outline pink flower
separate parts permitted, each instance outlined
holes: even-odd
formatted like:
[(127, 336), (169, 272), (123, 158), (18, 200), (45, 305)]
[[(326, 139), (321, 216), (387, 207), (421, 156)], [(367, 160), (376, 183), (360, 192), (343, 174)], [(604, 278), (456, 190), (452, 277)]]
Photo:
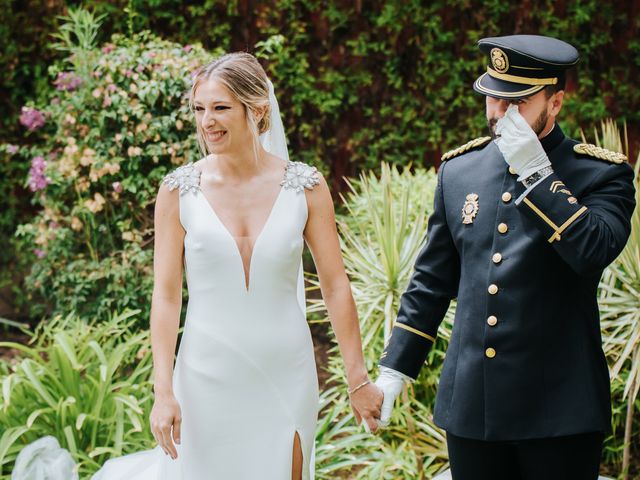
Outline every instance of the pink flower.
[(39, 249), (34, 249), (33, 252), (37, 257), (41, 259), (42, 258), (45, 256), (45, 252), (43, 250)]
[(35, 192), (44, 189), (51, 181), (45, 174), (46, 162), (42, 156), (37, 156), (32, 159), (31, 166), (29, 173), (28, 185), (31, 191)]
[(116, 91), (117, 90), (117, 86), (115, 84), (111, 83), (112, 84), (108, 84), (107, 87), (106, 86), (108, 92), (112, 93)]
[(191, 45), (188, 44), (184, 46), (183, 49), (186, 53), (190, 52), (193, 48)]
[(58, 76), (54, 82), (57, 90), (70, 91), (76, 90), (79, 86), (83, 83), (81, 78), (72, 72), (59, 72)]
[(102, 52), (106, 54), (107, 54), (111, 52), (115, 49), (115, 45), (109, 43), (104, 46), (103, 45)]
[(20, 123), (28, 129), (28, 130), (33, 131), (37, 130), (42, 127), (45, 123), (45, 118), (42, 112), (34, 108), (28, 107), (22, 107), (21, 112), (19, 119)]
[(8, 153), (13, 155), (14, 154), (19, 150), (19, 147), (16, 145), (9, 144), (8, 146), (7, 144), (6, 150)]
[(122, 182), (117, 181), (112, 183), (112, 187), (115, 193), (120, 193), (123, 191), (123, 187), (121, 183)]

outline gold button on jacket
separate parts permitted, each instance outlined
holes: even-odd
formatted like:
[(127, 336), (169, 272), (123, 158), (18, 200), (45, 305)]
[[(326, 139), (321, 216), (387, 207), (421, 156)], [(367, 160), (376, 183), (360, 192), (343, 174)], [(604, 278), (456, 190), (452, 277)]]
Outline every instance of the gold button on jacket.
[(502, 261), (502, 257), (501, 253), (497, 252), (499, 253), (495, 253), (492, 257), (492, 261), (496, 264), (500, 263)]
[(492, 315), (488, 317), (487, 321), (488, 325), (493, 326), (495, 326), (497, 323), (497, 317), (493, 315)]
[(494, 358), (496, 355), (496, 350), (492, 348), (487, 348), (485, 352), (487, 358)]
[(494, 284), (491, 284), (488, 288), (488, 293), (492, 295), (495, 295), (498, 291), (498, 286)]
[(512, 194), (509, 192), (504, 192), (501, 197), (503, 202), (508, 203), (512, 198)]
[(508, 230), (508, 225), (505, 223), (500, 223), (498, 226), (498, 232), (502, 234), (506, 233)]

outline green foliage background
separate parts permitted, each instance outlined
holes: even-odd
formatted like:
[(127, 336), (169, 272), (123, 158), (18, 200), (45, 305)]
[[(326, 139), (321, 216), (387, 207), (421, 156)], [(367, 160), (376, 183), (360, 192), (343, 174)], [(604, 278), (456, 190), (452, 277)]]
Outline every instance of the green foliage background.
[[(483, 99), (470, 89), (473, 81), (486, 65), (475, 44), (481, 37), (517, 33), (537, 33), (557, 36), (576, 45), (583, 56), (576, 73), (570, 75), (562, 125), (567, 133), (577, 135), (579, 127), (589, 127), (607, 115), (628, 122), (632, 157), (636, 156), (640, 130), (640, 91), (634, 86), (640, 70), (639, 2), (583, 0), (529, 2), (451, 0), (426, 2), (419, 0), (374, 1), (306, 0), (253, 1), (191, 0), (95, 0), (90, 2), (25, 0), (20, 2), (0, 0), (0, 40), (4, 48), (0, 54), (0, 107), (5, 114), (0, 117), (0, 142), (27, 144), (36, 140), (17, 121), (21, 106), (28, 102), (42, 103), (49, 94), (53, 78), (47, 66), (62, 61), (62, 55), (51, 48), (52, 34), (60, 27), (58, 16), (81, 3), (107, 15), (98, 40), (105, 43), (113, 33), (132, 34), (146, 29), (181, 44), (201, 43), (206, 50), (247, 50), (260, 55), (277, 89), (293, 157), (319, 166), (330, 178), (334, 191), (344, 190), (343, 176), (354, 176), (366, 168), (377, 168), (382, 160), (394, 164), (437, 165), (442, 152), (484, 132)], [(0, 243), (8, 245), (17, 225), (32, 219), (31, 195), (24, 187), (30, 162), (0, 155), (0, 189), (4, 195), (0, 212)], [(15, 265), (16, 248), (4, 248), (0, 254), (0, 263), (12, 267), (2, 269), (1, 281), (20, 293), (22, 270)]]
[[(536, 33), (556, 36), (576, 45), (582, 55), (578, 73), (570, 78), (568, 89), (575, 93), (567, 104), (564, 117), (570, 132), (576, 134), (578, 127), (611, 115), (636, 127), (640, 116), (640, 93), (634, 86), (640, 64), (639, 14), (637, 3), (588, 0), (525, 2), (451, 0), (426, 2), (418, 0), (360, 2), (307, 0), (253, 1), (97, 0), (84, 3), (108, 15), (102, 31), (103, 41), (113, 33), (130, 33), (148, 29), (166, 39), (184, 43), (200, 42), (208, 49), (260, 51), (259, 43), (276, 34), (285, 37), (268, 66), (281, 98), (293, 149), (298, 155), (325, 163), (332, 173), (352, 175), (363, 166), (377, 166), (379, 161), (435, 163), (443, 150), (483, 131), (482, 99), (469, 88), (486, 63), (474, 44), (481, 37), (516, 33)], [(21, 105), (47, 83), (47, 64), (55, 54), (46, 47), (56, 26), (55, 15), (81, 2), (53, 0), (49, 2), (0, 0), (3, 19), (0, 36), (5, 46), (2, 62), (10, 67), (2, 72), (2, 102), (13, 115), (2, 120), (16, 136), (15, 117)]]
[[(141, 307), (140, 322), (146, 321), (150, 283), (152, 201), (162, 175), (178, 163), (194, 158), (196, 147), (181, 93), (187, 87), (191, 66), (216, 51), (246, 50), (258, 54), (276, 86), (293, 158), (317, 165), (328, 177), (336, 194), (347, 187), (342, 179), (370, 169), (378, 171), (381, 161), (397, 165), (436, 166), (443, 151), (484, 133), (483, 99), (472, 91), (471, 84), (486, 65), (475, 44), (480, 37), (518, 33), (555, 35), (575, 45), (582, 52), (582, 63), (570, 74), (561, 124), (568, 134), (578, 137), (581, 126), (587, 130), (607, 116), (628, 124), (631, 159), (637, 156), (640, 137), (640, 92), (634, 85), (640, 69), (640, 6), (637, 1), (440, 1), (399, 0), (391, 1), (288, 0), (257, 2), (245, 0), (98, 0), (83, 3), (106, 15), (98, 39), (99, 48), (111, 41), (116, 49), (102, 55), (104, 75), (79, 90), (59, 95), (51, 85), (58, 71), (69, 69), (68, 56), (52, 48), (52, 34), (60, 29), (59, 15), (82, 2), (58, 0), (0, 0), (0, 63), (0, 146), (0, 265), (0, 287), (10, 288), (22, 316), (38, 317), (50, 313), (79, 313), (88, 318), (103, 318), (106, 311)], [(406, 468), (417, 471), (439, 469), (442, 464), (422, 465), (416, 460), (426, 453), (399, 435), (406, 430), (400, 420), (421, 412), (398, 416), (401, 427), (384, 438), (393, 448), (380, 447), (374, 466), (394, 475), (398, 448), (414, 449)], [(66, 161), (69, 175), (52, 175), (52, 184), (36, 195), (25, 188), (32, 156), (54, 153), (50, 164)], [(358, 464), (353, 455), (364, 440), (328, 421), (320, 434), (343, 444), (344, 458), (327, 451), (324, 468), (328, 479), (337, 468), (329, 463), (338, 458)], [(613, 384), (615, 437), (608, 442), (607, 464), (618, 464), (624, 411), (621, 383)], [(49, 112), (48, 123), (41, 131), (29, 133), (17, 122), (21, 107), (28, 103)], [(433, 398), (438, 368), (429, 371), (415, 394), (421, 400)], [(151, 67), (160, 62), (145, 56), (145, 51), (168, 61), (158, 70), (151, 68), (134, 82), (118, 68)], [(325, 418), (343, 418), (349, 406), (339, 394), (326, 399), (336, 405)], [(105, 92), (113, 82), (122, 91), (109, 107), (103, 107)], [(376, 333), (388, 316), (375, 309)], [(442, 343), (431, 358), (436, 365), (445, 347)], [(21, 145), (18, 154), (8, 154), (7, 144)], [(35, 245), (46, 251), (43, 260), (33, 255)], [(394, 283), (386, 294), (394, 298), (401, 285)], [(74, 229), (74, 216), (89, 228)], [(431, 428), (426, 411), (420, 428)], [(104, 200), (104, 208), (96, 208), (96, 193)], [(116, 193), (112, 183), (120, 182), (124, 190)], [(68, 113), (77, 121), (65, 124)], [(432, 458), (443, 459), (440, 450)], [(20, 237), (13, 238), (19, 224)]]

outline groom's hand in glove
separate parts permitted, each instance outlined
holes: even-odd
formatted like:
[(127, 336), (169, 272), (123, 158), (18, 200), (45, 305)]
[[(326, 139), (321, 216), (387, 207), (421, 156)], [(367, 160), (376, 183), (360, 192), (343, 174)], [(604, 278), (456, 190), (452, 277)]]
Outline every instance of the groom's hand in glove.
[(153, 407), (150, 416), (151, 431), (155, 439), (165, 453), (169, 455), (175, 460), (177, 457), (177, 450), (174, 444), (180, 444), (181, 428), (181, 409), (177, 400), (173, 394), (163, 394), (161, 395), (156, 395)]
[(370, 383), (354, 392), (350, 397), (352, 407), (356, 420), (358, 424), (363, 423), (364, 427), (367, 432), (375, 432), (379, 426), (377, 420), (380, 416), (380, 407), (382, 403), (383, 395), (381, 390), (373, 384)]
[(548, 158), (537, 135), (525, 119), (519, 112), (517, 105), (512, 104), (507, 109), (504, 115), (496, 124), (496, 136), (495, 143), (502, 154), (507, 164), (514, 169), (519, 176), (520, 181), (541, 170), (546, 167), (550, 167), (551, 163)]
[(405, 384), (411, 380), (410, 378), (392, 369), (385, 367), (380, 367), (380, 374), (375, 383), (382, 391), (384, 395), (383, 401), (381, 409), (381, 414), (378, 423), (380, 427), (385, 427), (389, 425), (391, 415), (394, 405), (396, 397), (398, 396)]

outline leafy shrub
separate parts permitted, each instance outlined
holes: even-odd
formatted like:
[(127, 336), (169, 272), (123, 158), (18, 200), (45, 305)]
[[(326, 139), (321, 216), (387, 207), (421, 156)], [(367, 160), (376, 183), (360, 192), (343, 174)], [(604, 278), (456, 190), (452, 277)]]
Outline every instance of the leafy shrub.
[(148, 332), (135, 333), (132, 329), (139, 311), (112, 315), (108, 321), (89, 325), (76, 317), (57, 317), (39, 327), (29, 345), (0, 341), (0, 348), (11, 348), (19, 350), (21, 355), (13, 364), (0, 360), (0, 478), (5, 478), (20, 450), (26, 445), (45, 435), (55, 435), (63, 448), (68, 449), (80, 466), (81, 479), (95, 471), (106, 459), (128, 452), (151, 447), (153, 440), (147, 422), (152, 403), (150, 375), (152, 366)]
[(78, 38), (87, 38), (95, 27), (95, 19), (72, 17), (65, 35), (60, 35), (60, 46), (73, 54), (65, 64), (52, 68), (56, 86), (47, 103), (26, 110), (23, 123), (39, 133), (40, 142), (18, 154), (31, 160), (31, 168), (27, 182), (39, 210), (32, 220), (18, 227), (18, 248), (25, 260), (34, 263), (26, 280), (27, 291), (37, 296), (32, 301), (32, 314), (42, 314), (48, 308), (61, 313), (72, 312), (85, 316), (101, 316), (110, 311), (137, 307), (148, 313), (151, 286), (153, 203), (163, 175), (176, 166), (199, 158), (186, 94), (190, 86), (190, 74), (210, 57), (200, 47), (176, 45), (145, 33), (129, 38), (118, 35), (100, 48), (73, 42), (72, 30)]

